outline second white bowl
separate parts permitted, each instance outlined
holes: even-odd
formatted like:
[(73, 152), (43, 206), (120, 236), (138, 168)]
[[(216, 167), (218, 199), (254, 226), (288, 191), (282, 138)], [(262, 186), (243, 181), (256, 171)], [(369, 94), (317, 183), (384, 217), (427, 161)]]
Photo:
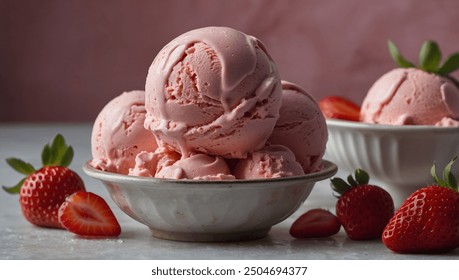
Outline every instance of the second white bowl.
[[(411, 126), (379, 125), (328, 119), (327, 123), (329, 132), (329, 139), (327, 145), (327, 157), (336, 163), (338, 167), (348, 172), (353, 172), (357, 167), (366, 170), (372, 178), (385, 184), (380, 187), (386, 188), (393, 197), (397, 206), (412, 193), (416, 190), (433, 182), (429, 172), (435, 160), (437, 164), (437, 169), (441, 170), (454, 156), (459, 154), (459, 127)], [(452, 171), (459, 175), (459, 167), (455, 166)]]

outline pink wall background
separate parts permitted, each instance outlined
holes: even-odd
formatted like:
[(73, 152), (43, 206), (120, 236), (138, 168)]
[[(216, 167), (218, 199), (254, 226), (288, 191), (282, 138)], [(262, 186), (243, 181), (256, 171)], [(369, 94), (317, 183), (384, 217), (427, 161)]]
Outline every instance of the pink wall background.
[(229, 26), (255, 36), (262, 40), (278, 64), (282, 78), (298, 83), (318, 99), (328, 95), (345, 95), (359, 103), (375, 79), (395, 66), (387, 52), (386, 41), (390, 37), (408, 58), (416, 61), (420, 44), (427, 39), (437, 40), (445, 56), (459, 50), (459, 0), (388, 0), (384, 1), (342, 0), (250, 0), (215, 1), (205, 0), (186, 1), (182, 0), (156, 1), (139, 0), (135, 1), (125, 0), (45, 0), (41, 1), (11, 0), (0, 0), (0, 122), (42, 122), (53, 121), (66, 122), (93, 121), (103, 106), (110, 100), (124, 91), (144, 88), (147, 70), (158, 51), (173, 38), (191, 29), (212, 25)]

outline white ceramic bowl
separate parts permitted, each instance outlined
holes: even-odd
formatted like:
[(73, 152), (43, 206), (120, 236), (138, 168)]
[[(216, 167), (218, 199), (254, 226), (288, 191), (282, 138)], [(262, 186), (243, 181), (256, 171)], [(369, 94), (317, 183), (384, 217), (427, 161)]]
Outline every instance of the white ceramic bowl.
[[(393, 196), (395, 204), (398, 205), (417, 189), (433, 182), (429, 172), (435, 160), (437, 164), (437, 172), (441, 173), (444, 167), (454, 156), (459, 154), (459, 127), (411, 126), (380, 125), (328, 119), (327, 124), (329, 132), (329, 137), (326, 149), (328, 158), (336, 163), (340, 169), (352, 173), (357, 167), (366, 170), (372, 178), (384, 183), (383, 187)], [(458, 175), (459, 168), (457, 164), (452, 170)]]
[(262, 180), (201, 181), (195, 180), (175, 180), (128, 176), (100, 171), (90, 166), (88, 162), (82, 167), (86, 174), (103, 182), (111, 197), (118, 206), (129, 216), (150, 228), (153, 236), (164, 239), (187, 241), (216, 242), (248, 240), (266, 236), (272, 226), (289, 217), (307, 198), (316, 182), (333, 176), (337, 171), (336, 165), (328, 161), (323, 161), (324, 167), (321, 172), (300, 176)]

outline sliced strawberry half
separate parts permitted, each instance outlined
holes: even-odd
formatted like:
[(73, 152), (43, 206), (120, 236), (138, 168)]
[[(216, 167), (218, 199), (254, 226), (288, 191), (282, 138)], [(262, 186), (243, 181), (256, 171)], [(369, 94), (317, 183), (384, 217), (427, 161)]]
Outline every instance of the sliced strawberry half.
[(328, 118), (339, 119), (353, 121), (359, 121), (360, 117), (360, 108), (358, 105), (347, 99), (339, 96), (331, 96), (323, 98), (319, 101), (319, 105), (320, 109), (325, 117)]
[(337, 233), (340, 229), (341, 225), (337, 217), (329, 211), (324, 209), (313, 209), (308, 211), (299, 217), (292, 225), (290, 229), (290, 234), (294, 237), (301, 238), (328, 237)]
[(58, 215), (59, 220), (63, 227), (69, 231), (78, 235), (85, 236), (118, 236), (121, 232), (120, 226), (109, 206), (103, 198), (93, 193), (84, 191), (78, 191), (67, 198), (67, 200), (60, 206)]

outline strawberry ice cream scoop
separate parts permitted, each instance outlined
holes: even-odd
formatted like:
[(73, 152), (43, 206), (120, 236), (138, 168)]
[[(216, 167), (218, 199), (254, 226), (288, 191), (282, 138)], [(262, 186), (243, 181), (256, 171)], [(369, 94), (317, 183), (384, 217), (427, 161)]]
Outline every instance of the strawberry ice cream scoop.
[(448, 126), (459, 126), (459, 88), (449, 79), (414, 68), (398, 68), (387, 73), (377, 80), (370, 89), (362, 104), (360, 117), (363, 122), (371, 123), (397, 125), (425, 125)]
[(323, 155), (324, 155), (328, 136), (326, 121), (317, 103), (312, 96), (299, 86), (290, 82), (282, 81), (283, 94), (282, 95), (282, 105), (280, 111), (280, 116), (276, 124), (272, 134), (268, 140), (269, 144), (281, 145), (285, 146), (291, 150), (300, 164), (306, 174), (320, 170), (322, 166), (321, 164)]
[(208, 180), (230, 180), (235, 178), (230, 172), (230, 170), (227, 164), (223, 158), (218, 156), (212, 156), (204, 154), (194, 154), (190, 156), (179, 160), (174, 163), (175, 164), (160, 167), (156, 175), (156, 178), (183, 179)]
[(233, 29), (225, 27), (207, 27), (190, 31), (174, 39), (161, 50), (149, 68), (146, 84), (146, 114), (145, 127), (155, 133), (160, 145), (170, 146), (185, 157), (197, 152), (229, 158), (244, 158), (248, 153), (262, 148), (270, 135), (279, 116), (281, 93), (281, 85), (277, 68), (263, 44), (255, 38)]
[(160, 171), (163, 167), (169, 166), (173, 164), (181, 158), (181, 155), (172, 150), (168, 149), (164, 147), (160, 147), (153, 152), (149, 152), (143, 151), (138, 154), (135, 159), (135, 166), (129, 169), (129, 175), (135, 176), (150, 177), (155, 177), (156, 173)]
[(155, 138), (151, 131), (144, 129), (144, 123), (146, 110), (144, 105), (145, 91), (132, 91), (130, 92), (125, 92), (111, 100), (101, 111), (96, 119), (93, 127), (91, 139), (92, 151), (92, 159), (91, 164), (96, 168), (106, 171), (124, 174), (128, 174), (130, 168), (134, 168), (136, 155), (142, 151), (151, 152), (155, 151), (157, 147)]
[(262, 179), (295, 176), (304, 175), (303, 169), (299, 162), (296, 161), (295, 156), (287, 147), (280, 145), (269, 145), (271, 146), (266, 146), (261, 150), (253, 152), (245, 159), (239, 160), (234, 169), (234, 174), (237, 179)]

